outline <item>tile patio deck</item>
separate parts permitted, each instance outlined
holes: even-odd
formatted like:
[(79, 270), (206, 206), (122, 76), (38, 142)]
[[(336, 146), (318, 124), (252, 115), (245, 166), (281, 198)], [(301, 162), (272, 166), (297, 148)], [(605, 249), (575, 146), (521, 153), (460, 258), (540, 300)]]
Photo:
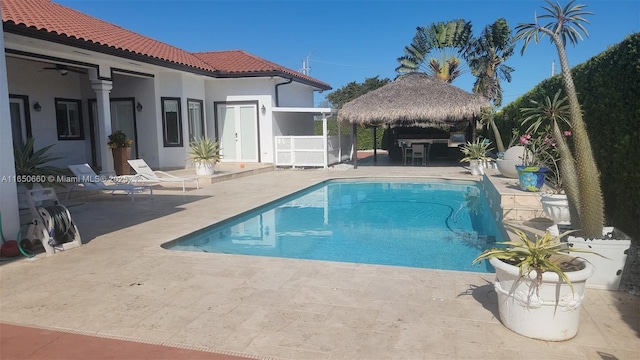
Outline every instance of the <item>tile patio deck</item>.
[[(201, 189), (158, 188), (152, 197), (140, 195), (133, 204), (123, 196), (101, 195), (73, 197), (67, 205), (86, 245), (48, 257), (43, 255), (0, 264), (0, 321), (8, 324), (62, 331), (104, 339), (131, 340), (142, 345), (151, 344), (210, 352), (255, 358), (286, 359), (510, 359), (514, 358), (593, 359), (638, 359), (640, 352), (640, 298), (624, 293), (588, 289), (583, 305), (579, 333), (574, 339), (558, 343), (533, 340), (515, 334), (500, 324), (492, 285), (493, 275), (439, 270), (234, 255), (166, 251), (159, 245), (325, 179), (344, 177), (402, 177), (425, 176), (474, 179), (460, 165), (434, 162), (429, 167), (391, 166), (381, 154), (375, 167), (370, 158), (360, 162), (357, 170), (341, 165), (332, 169), (278, 170), (243, 177), (234, 163), (218, 169), (233, 180), (202, 182)], [(7, 337), (3, 333), (0, 358), (11, 358), (4, 352)], [(30, 358), (52, 359), (43, 350)], [(95, 359), (106, 358), (98, 346), (94, 351)], [(39, 339), (33, 338), (23, 346), (36, 346)], [(71, 342), (69, 353), (84, 345)], [(537, 227), (543, 223), (525, 223), (520, 224)]]

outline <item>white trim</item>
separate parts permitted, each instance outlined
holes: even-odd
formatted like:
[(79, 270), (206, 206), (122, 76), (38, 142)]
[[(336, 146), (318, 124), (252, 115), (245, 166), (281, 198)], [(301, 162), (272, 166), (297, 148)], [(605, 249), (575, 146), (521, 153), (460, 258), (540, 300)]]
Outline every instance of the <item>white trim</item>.
[(317, 108), (295, 107), (273, 107), (271, 112), (291, 112), (302, 113), (325, 114), (337, 114), (338, 110), (331, 108)]

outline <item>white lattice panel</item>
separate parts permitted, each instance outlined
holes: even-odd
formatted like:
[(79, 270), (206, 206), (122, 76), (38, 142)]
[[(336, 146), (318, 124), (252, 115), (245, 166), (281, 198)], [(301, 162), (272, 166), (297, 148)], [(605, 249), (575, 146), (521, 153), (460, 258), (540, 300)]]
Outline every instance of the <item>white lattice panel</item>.
[(326, 165), (331, 165), (350, 158), (351, 144), (349, 135), (344, 135), (340, 136), (328, 136), (326, 150), (324, 144), (324, 138), (321, 136), (279, 136), (275, 137), (276, 147), (275, 161), (277, 166), (323, 167)]
[(308, 137), (298, 136), (293, 138), (293, 145), (295, 150), (324, 150), (323, 142), (323, 138), (320, 136)]
[(276, 150), (291, 150), (292, 146), (292, 138), (290, 137), (276, 137)]

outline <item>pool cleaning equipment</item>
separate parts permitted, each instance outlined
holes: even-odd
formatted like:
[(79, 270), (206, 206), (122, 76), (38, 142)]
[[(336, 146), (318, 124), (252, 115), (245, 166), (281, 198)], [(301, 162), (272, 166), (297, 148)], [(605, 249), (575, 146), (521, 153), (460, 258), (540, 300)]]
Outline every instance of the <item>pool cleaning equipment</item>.
[(40, 242), (48, 255), (80, 246), (82, 244), (78, 230), (72, 220), (68, 209), (60, 203), (53, 188), (27, 190), (27, 197), (31, 214), (33, 218), (32, 222), (28, 226), (27, 231), (23, 235), (24, 238), (29, 240), (32, 244)]

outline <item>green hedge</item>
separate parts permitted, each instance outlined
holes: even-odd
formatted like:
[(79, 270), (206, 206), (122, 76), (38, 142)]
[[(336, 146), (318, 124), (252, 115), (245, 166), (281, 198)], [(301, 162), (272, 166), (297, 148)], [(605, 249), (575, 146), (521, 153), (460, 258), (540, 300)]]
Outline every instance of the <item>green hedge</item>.
[[(620, 229), (629, 235), (636, 241), (640, 241), (640, 49), (640, 33), (635, 33), (598, 55), (572, 69), (573, 76), (596, 161), (600, 171), (607, 223)], [(557, 75), (540, 83), (529, 92), (503, 108), (495, 118), (504, 139), (511, 136), (511, 127), (519, 125), (522, 119), (520, 107), (530, 107), (530, 99), (541, 101), (546, 96), (552, 97), (558, 89), (563, 89), (561, 75)]]
[[(369, 150), (374, 149), (373, 128), (366, 128), (358, 126), (357, 129), (357, 144), (358, 150)], [(329, 133), (333, 135), (337, 134), (338, 125), (336, 117), (333, 116), (327, 120), (327, 126)], [(377, 149), (381, 149), (382, 140), (384, 132), (384, 128), (377, 128), (376, 134), (377, 142), (376, 140)], [(352, 124), (342, 124), (341, 129), (340, 127), (341, 134), (351, 134), (352, 130)], [(322, 122), (316, 120), (315, 127), (315, 135), (322, 135)]]

